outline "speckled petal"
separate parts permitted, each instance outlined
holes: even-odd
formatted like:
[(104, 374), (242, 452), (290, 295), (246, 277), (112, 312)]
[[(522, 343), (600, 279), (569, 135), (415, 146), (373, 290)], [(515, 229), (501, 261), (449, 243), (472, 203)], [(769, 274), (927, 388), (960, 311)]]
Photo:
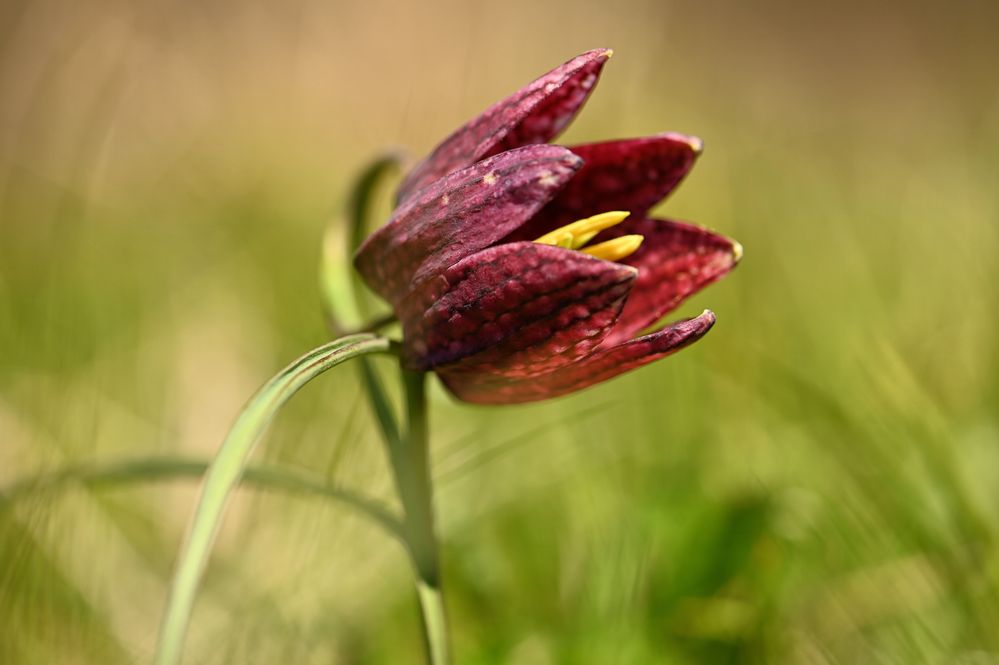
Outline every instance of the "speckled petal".
[(355, 265), (370, 288), (397, 306), (415, 283), (498, 241), (535, 214), (559, 190), (581, 165), (581, 160), (565, 148), (547, 145), (533, 145), (496, 155), (439, 180), (395, 211), (391, 220), (366, 240), (355, 257)]
[(653, 136), (574, 146), (568, 148), (582, 158), (585, 164), (561, 192), (532, 220), (512, 234), (510, 240), (533, 239), (573, 221), (605, 211), (614, 210), (630, 211), (633, 216), (641, 216), (672, 192), (694, 165), (702, 146), (700, 139), (675, 133), (665, 133)]
[(618, 321), (603, 343), (604, 348), (630, 339), (679, 306), (684, 300), (725, 275), (739, 262), (743, 249), (735, 241), (698, 226), (681, 222), (646, 218), (628, 220), (608, 233), (607, 237), (629, 234), (640, 234), (645, 238), (641, 247), (623, 262), (639, 269), (638, 279)]
[(637, 273), (636, 269), (554, 246), (523, 242), (494, 246), (461, 261), (427, 282), (411, 294), (402, 308), (406, 359), (410, 366), (420, 370), (447, 366), (465, 371), (490, 372), (521, 377), (542, 373), (575, 361), (591, 353), (615, 323)]
[(560, 133), (569, 123), (587, 99), (595, 84), (602, 68), (611, 53), (608, 49), (598, 49), (583, 53), (532, 82), (509, 97), (495, 104), (444, 140), (428, 157), (411, 171), (399, 188), (399, 200), (404, 201), (424, 187), (447, 174), (470, 165), (486, 157), (511, 149), (527, 145), (546, 143)]
[(601, 350), (578, 362), (564, 366), (551, 372), (524, 379), (473, 371), (463, 371), (460, 367), (439, 369), (438, 374), (452, 393), (460, 399), (468, 402), (486, 404), (506, 404), (536, 401), (560, 396), (586, 388), (674, 353), (701, 338), (714, 324), (716, 316), (708, 310), (696, 318), (675, 323), (655, 333)]

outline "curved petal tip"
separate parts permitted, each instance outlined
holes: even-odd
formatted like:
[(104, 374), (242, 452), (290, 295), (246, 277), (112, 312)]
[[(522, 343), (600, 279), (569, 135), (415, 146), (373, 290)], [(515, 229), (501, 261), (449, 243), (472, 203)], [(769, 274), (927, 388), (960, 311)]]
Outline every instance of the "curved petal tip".
[(545, 400), (584, 389), (677, 352), (702, 338), (714, 325), (716, 318), (712, 310), (704, 310), (699, 316), (672, 324), (661, 330), (609, 348), (599, 350), (588, 357), (545, 374), (524, 378), (517, 378), (479, 372), (463, 372), (437, 371), (443, 381), (455, 396), (465, 401), (483, 404), (509, 404)]
[(531, 144), (548, 143), (565, 129), (586, 101), (596, 84), (603, 66), (612, 53), (609, 48), (591, 50), (579, 55), (531, 82), (505, 99), (496, 103), (458, 129), (435, 148), (432, 153), (409, 173), (400, 187), (398, 196), (400, 203), (439, 178), (489, 156), (511, 149)]

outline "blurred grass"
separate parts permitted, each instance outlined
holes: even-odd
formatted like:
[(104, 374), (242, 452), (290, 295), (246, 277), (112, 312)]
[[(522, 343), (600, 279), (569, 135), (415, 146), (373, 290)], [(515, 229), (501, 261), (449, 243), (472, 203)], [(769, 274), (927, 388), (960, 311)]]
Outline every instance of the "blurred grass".
[[(400, 144), (419, 154), (464, 119), (542, 71), (586, 48), (611, 45), (618, 52), (567, 142), (675, 130), (703, 136), (708, 151), (663, 212), (709, 225), (742, 241), (747, 258), (734, 274), (696, 298), (683, 313), (714, 308), (720, 323), (703, 342), (673, 358), (583, 394), (549, 404), (491, 410), (454, 404), (439, 390), (432, 395), (447, 596), (460, 663), (986, 663), (999, 661), (999, 344), (995, 331), (999, 306), (999, 93), (994, 3), (970, 0), (944, 5), (701, 2), (434, 4), (212, 2), (199, 4), (39, 1), (0, 5), (0, 488), (49, 469), (157, 454), (208, 458), (248, 396), (275, 370), (324, 339), (316, 272), (323, 226), (345, 203), (346, 185), (371, 155)], [(405, 559), (381, 533), (332, 502), (243, 489), (228, 520), (196, 612), (188, 654), (191, 663), (394, 663), (414, 661), (420, 639)], [(197, 487), (189, 481), (111, 488), (77, 485), (0, 505), (0, 663), (144, 662), (149, 656), (170, 569)], [(257, 457), (384, 498), (391, 494), (374, 423), (357, 397), (357, 375), (348, 369), (316, 383), (293, 400)]]

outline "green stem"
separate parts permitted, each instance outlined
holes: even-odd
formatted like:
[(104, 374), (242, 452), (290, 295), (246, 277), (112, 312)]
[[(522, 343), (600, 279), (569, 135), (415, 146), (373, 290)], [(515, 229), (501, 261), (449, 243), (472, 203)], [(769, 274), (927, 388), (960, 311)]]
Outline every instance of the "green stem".
[(420, 607), (429, 662), (433, 665), (448, 665), (451, 661), (449, 649), (449, 641), (445, 610), (440, 586), (432, 586), (421, 580), (417, 580), (417, 590)]
[(360, 358), (358, 366), (366, 396), (374, 413), (382, 438), (393, 464), (395, 463), (395, 458), (403, 448), (402, 438), (397, 420), (394, 414), (391, 402), (384, 388), (380, 377), (372, 362), (366, 358)]
[(284, 403), (309, 381), (342, 362), (363, 354), (388, 351), (391, 345), (387, 339), (370, 335), (355, 335), (328, 343), (300, 357), (262, 387), (240, 414), (212, 462), (204, 480), (196, 509), (188, 528), (171, 584), (157, 642), (155, 661), (156, 665), (175, 665), (180, 662), (185, 638), (200, 581), (229, 499), (240, 480), (249, 457), (266, 428)]
[(389, 451), (404, 512), (404, 527), (417, 578), (417, 588), (429, 662), (433, 665), (447, 665), (451, 662), (446, 617), (440, 586), (440, 569), (438, 547), (434, 525), (432, 484), (429, 460), (429, 441), (425, 384), (425, 373), (412, 372), (402, 369), (406, 398), (407, 429), (403, 450)]

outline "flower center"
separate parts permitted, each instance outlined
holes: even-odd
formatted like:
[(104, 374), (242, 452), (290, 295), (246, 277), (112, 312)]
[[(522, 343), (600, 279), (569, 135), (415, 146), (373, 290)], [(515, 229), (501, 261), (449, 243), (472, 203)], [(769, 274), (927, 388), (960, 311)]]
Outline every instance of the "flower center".
[(536, 239), (536, 243), (547, 244), (580, 251), (598, 258), (610, 261), (619, 261), (634, 253), (645, 239), (640, 235), (626, 235), (607, 241), (591, 245), (586, 245), (601, 231), (621, 223), (630, 213), (626, 211), (609, 211), (573, 222), (548, 233)]

